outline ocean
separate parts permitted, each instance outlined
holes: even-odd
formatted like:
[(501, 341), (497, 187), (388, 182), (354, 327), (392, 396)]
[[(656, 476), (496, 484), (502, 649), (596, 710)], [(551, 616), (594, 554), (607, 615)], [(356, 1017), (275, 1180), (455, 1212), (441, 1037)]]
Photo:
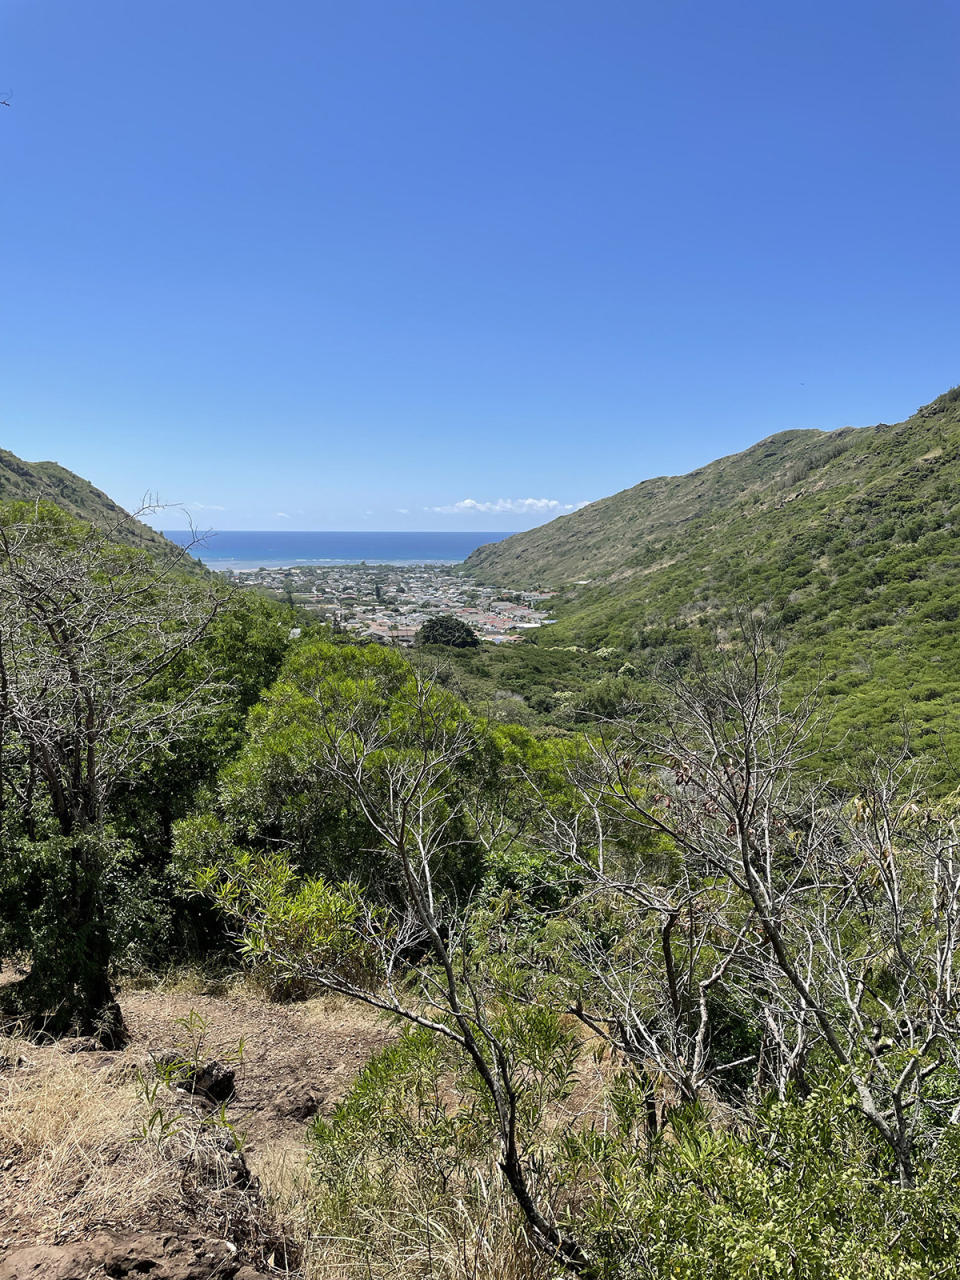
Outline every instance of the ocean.
[[(510, 532), (499, 531), (405, 532), (303, 532), (282, 530), (278, 531), (215, 531), (205, 535), (203, 542), (192, 550), (193, 555), (213, 570), (254, 570), (260, 568), (348, 564), (359, 562), (393, 564), (460, 564), (476, 547), (510, 537)], [(188, 545), (192, 536), (186, 531), (163, 531), (166, 537), (179, 545)]]

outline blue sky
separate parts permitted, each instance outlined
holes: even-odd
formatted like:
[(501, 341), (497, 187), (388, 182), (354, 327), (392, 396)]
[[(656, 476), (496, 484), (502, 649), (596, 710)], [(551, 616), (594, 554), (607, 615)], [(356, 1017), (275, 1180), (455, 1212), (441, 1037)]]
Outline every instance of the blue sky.
[(681, 472), (782, 429), (896, 421), (960, 380), (960, 97), (955, 88), (960, 9), (952, 0), (741, 0), (408, 0), (138, 0), (2, 0), (0, 7), (0, 126), (2, 312), (0, 316), (0, 444), (29, 459), (54, 458), (132, 506), (147, 490), (190, 507), (199, 522), (223, 528), (520, 528), (662, 472)]

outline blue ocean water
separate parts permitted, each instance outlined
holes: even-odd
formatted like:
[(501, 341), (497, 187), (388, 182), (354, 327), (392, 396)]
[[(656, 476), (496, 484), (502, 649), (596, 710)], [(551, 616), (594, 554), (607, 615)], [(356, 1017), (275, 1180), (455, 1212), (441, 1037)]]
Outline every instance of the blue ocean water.
[[(388, 532), (303, 532), (283, 530), (279, 531), (216, 531), (208, 534), (191, 553), (213, 570), (237, 570), (305, 565), (353, 564), (358, 562), (395, 564), (458, 563), (479, 546), (507, 538), (511, 533), (502, 531)], [(189, 545), (192, 535), (184, 531), (165, 531), (165, 536), (180, 545)]]

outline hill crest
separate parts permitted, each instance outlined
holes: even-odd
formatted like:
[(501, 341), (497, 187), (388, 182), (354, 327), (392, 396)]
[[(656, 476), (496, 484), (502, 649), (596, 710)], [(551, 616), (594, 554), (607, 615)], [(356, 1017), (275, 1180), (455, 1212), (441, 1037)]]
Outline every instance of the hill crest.
[(494, 585), (551, 587), (558, 592), (551, 604), (557, 623), (531, 640), (540, 646), (573, 646), (613, 655), (641, 674), (665, 664), (682, 668), (694, 653), (729, 642), (743, 613), (763, 613), (778, 633), (797, 688), (821, 680), (837, 758), (902, 746), (903, 725), (914, 725), (916, 747), (938, 761), (942, 776), (960, 772), (960, 650), (955, 641), (960, 615), (960, 388), (940, 396), (901, 424), (781, 433), (683, 476), (651, 479), (538, 528), (477, 551), (466, 562), (467, 572)]
[(165, 557), (172, 555), (182, 556), (182, 552), (159, 533), (134, 517), (95, 485), (53, 461), (27, 462), (8, 450), (0, 449), (0, 501), (32, 501), (47, 499), (72, 516), (107, 528), (122, 524), (123, 529), (121, 541), (138, 549)]
[(547, 586), (558, 589), (630, 570), (632, 561), (655, 543), (676, 538), (690, 526), (725, 525), (737, 509), (756, 506), (752, 518), (767, 510), (778, 510), (809, 495), (839, 488), (838, 498), (847, 498), (854, 489), (875, 483), (885, 467), (872, 465), (871, 450), (899, 455), (894, 461), (901, 466), (933, 457), (942, 446), (935, 438), (938, 417), (953, 422), (960, 405), (960, 389), (937, 398), (903, 423), (833, 429), (794, 429), (772, 434), (741, 451), (717, 459), (682, 475), (664, 475), (647, 479), (529, 531), (477, 549), (464, 564), (468, 572), (503, 586)]

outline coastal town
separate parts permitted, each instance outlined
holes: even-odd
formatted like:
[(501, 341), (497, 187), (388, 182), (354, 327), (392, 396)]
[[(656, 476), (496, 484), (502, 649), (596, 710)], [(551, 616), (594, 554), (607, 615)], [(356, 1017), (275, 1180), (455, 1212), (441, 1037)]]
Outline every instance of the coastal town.
[(449, 614), (468, 624), (481, 640), (496, 644), (516, 642), (527, 630), (551, 623), (547, 605), (554, 592), (512, 592), (475, 583), (449, 565), (412, 564), (404, 565), (362, 563), (350, 565), (300, 565), (286, 568), (230, 569), (220, 571), (238, 586), (263, 590), (272, 596), (316, 614), (339, 629), (356, 633), (359, 637), (402, 646), (413, 645), (419, 628), (430, 618)]

